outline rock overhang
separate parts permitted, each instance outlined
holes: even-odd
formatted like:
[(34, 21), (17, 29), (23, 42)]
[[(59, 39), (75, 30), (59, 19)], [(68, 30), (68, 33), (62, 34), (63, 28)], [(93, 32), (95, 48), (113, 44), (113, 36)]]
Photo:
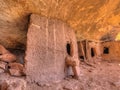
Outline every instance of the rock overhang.
[(120, 23), (120, 12), (119, 14), (120, 6), (120, 1), (118, 0), (115, 1), (111, 0), (102, 0), (98, 1), (94, 0), (89, 1), (83, 0), (82, 1), (76, 0), (35, 0), (37, 1), (31, 0), (10, 0), (4, 1), (6, 0), (1, 0), (0, 5), (1, 9), (0, 7), (0, 37), (1, 35), (0, 41), (4, 46), (9, 47), (15, 47), (21, 45), (26, 45), (26, 35), (28, 27), (29, 21), (29, 15), (32, 13), (38, 14), (42, 16), (46, 16), (46, 17), (59, 19), (67, 23), (68, 24), (75, 30), (76, 34), (77, 40), (86, 39), (100, 40), (102, 36), (106, 34), (108, 32), (113, 28), (115, 27), (119, 27)]

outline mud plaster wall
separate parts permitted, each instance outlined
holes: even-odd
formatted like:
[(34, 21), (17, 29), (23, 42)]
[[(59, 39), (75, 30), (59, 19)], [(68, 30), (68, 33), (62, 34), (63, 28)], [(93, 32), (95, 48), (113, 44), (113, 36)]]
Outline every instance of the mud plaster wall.
[[(120, 60), (120, 42), (118, 41), (110, 41), (112, 42), (107, 42), (101, 43), (101, 47), (102, 57), (103, 60)], [(104, 47), (108, 47), (109, 49), (109, 53), (107, 54), (102, 53), (104, 52)]]
[[(84, 53), (86, 57), (86, 41), (80, 41), (76, 44), (78, 44), (78, 50), (79, 58), (84, 56)], [(82, 46), (81, 47), (81, 45), (82, 45)], [(83, 51), (84, 51), (84, 52), (83, 53)]]
[[(101, 57), (101, 49), (100, 51), (101, 47), (100, 49), (101, 45), (99, 42), (88, 42), (87, 45), (88, 43), (87, 48), (87, 56), (89, 60), (96, 59), (100, 57)], [(94, 54), (94, 56), (92, 58), (91, 53), (91, 48), (93, 48)]]
[(58, 81), (64, 78), (65, 76), (64, 67), (65, 69), (65, 58), (67, 54), (66, 46), (67, 42), (72, 42), (73, 44), (74, 52), (74, 56), (73, 56), (76, 61), (78, 61), (78, 55), (76, 38), (74, 33), (73, 30), (61, 21), (53, 19), (48, 19), (45, 17), (41, 17), (37, 15), (33, 14), (34, 15), (31, 15), (30, 25), (28, 30), (27, 37), (27, 48), (25, 60), (26, 60), (26, 70), (27, 78), (28, 82), (34, 82), (41, 83), (46, 82), (44, 83), (51, 81)]

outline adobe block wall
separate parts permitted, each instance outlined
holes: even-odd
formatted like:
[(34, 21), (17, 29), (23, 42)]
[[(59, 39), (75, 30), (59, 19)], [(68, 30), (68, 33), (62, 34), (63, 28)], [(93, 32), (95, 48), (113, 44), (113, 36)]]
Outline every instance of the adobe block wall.
[[(67, 54), (66, 46), (67, 42), (72, 42), (73, 44), (74, 54), (73, 58), (77, 61), (77, 65), (79, 66), (78, 56), (77, 45), (76, 38), (74, 33), (72, 29), (67, 25), (61, 21), (59, 20), (53, 19), (49, 19), (45, 17), (41, 17), (38, 15), (32, 14), (30, 18), (30, 24), (27, 35), (27, 47), (25, 59), (25, 64), (27, 77), (27, 81), (29, 82), (33, 82), (42, 83), (58, 81), (64, 78), (66, 73), (64, 72), (65, 66), (65, 58)], [(78, 66), (78, 71), (79, 69), (80, 68)]]
[[(87, 56), (89, 60), (95, 59), (101, 57), (101, 47), (100, 49), (101, 45), (99, 42), (88, 42), (87, 45), (88, 43), (87, 47), (88, 45), (87, 50)], [(94, 52), (95, 56), (93, 58), (91, 55), (91, 48), (95, 49), (94, 50)]]
[[(86, 52), (87, 54), (86, 49), (86, 41), (80, 41), (76, 44), (78, 44), (78, 53), (80, 60), (81, 58), (80, 57), (85, 55), (86, 58)], [(84, 51), (84, 52), (83, 53), (83, 51)]]
[[(101, 47), (102, 57), (103, 60), (120, 60), (120, 42), (118, 41), (109, 41), (111, 42), (107, 42), (101, 43)], [(107, 54), (102, 53), (104, 52), (104, 47), (108, 47), (109, 49), (109, 53)]]

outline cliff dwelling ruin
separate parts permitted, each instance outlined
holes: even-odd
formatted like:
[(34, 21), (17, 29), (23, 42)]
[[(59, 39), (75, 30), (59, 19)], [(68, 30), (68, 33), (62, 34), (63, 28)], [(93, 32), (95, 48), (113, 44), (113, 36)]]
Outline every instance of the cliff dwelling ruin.
[(1, 0), (0, 3), (0, 90), (120, 90), (120, 0)]
[[(26, 73), (28, 81), (32, 82), (36, 82), (40, 83), (41, 82), (58, 81), (63, 79), (68, 74), (64, 72), (65, 68), (65, 59), (67, 55), (69, 55), (75, 59), (77, 65), (75, 66), (77, 67), (79, 71), (79, 64), (77, 47), (77, 43), (75, 35), (72, 29), (61, 21), (59, 20), (52, 19), (48, 19), (45, 17), (41, 17), (38, 15), (31, 15), (30, 20), (30, 25), (28, 30), (27, 39), (27, 49), (25, 58), (26, 62)], [(79, 72), (78, 70), (77, 72)]]

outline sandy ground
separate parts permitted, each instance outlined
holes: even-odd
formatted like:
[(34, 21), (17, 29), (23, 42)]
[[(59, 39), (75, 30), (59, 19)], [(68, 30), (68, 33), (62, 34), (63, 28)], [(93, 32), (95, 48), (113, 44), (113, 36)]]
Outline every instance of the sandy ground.
[[(67, 78), (64, 80), (58, 83), (52, 83), (40, 85), (34, 83), (32, 84), (27, 83), (27, 89), (25, 89), (26, 90), (120, 90), (120, 61), (99, 61), (96, 63), (89, 63), (87, 64), (83, 62), (81, 62), (80, 66), (80, 70), (81, 74), (80, 72), (79, 80), (76, 80), (71, 78)], [(6, 81), (9, 83), (17, 82), (17, 83), (19, 82), (18, 86), (20, 87), (18, 88), (14, 88), (14, 84), (12, 88), (12, 89), (9, 90), (24, 90), (24, 89), (19, 89), (25, 87), (26, 87), (26, 83), (24, 79), (21, 79), (16, 77), (12, 77), (6, 76)], [(0, 79), (4, 79), (4, 75), (0, 76), (1, 78)], [(15, 79), (15, 80), (12, 79), (16, 78)], [(24, 82), (25, 84), (22, 83)]]
[[(30, 84), (36, 89), (34, 90), (120, 90), (120, 61), (99, 61), (96, 63), (87, 63), (87, 64), (83, 62), (81, 62), (80, 66), (80, 70), (81, 74), (80, 75), (79, 80), (76, 80), (71, 78), (67, 78), (64, 80), (58, 83), (42, 85), (41, 86), (37, 85)], [(31, 90), (33, 89), (29, 89), (27, 90)]]

